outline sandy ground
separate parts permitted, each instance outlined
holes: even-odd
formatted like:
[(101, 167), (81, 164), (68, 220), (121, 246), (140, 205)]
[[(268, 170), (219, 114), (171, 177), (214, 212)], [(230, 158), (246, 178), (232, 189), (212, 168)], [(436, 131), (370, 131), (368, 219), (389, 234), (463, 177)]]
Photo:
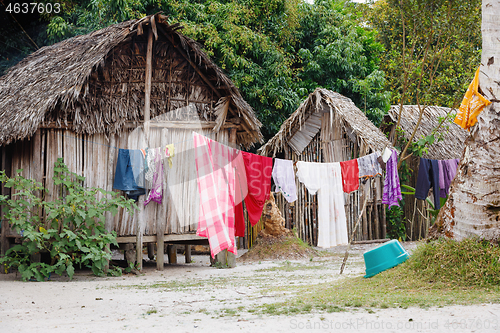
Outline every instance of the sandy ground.
[[(132, 274), (111, 278), (96, 278), (87, 271), (78, 272), (71, 282), (65, 277), (58, 277), (46, 282), (21, 282), (16, 274), (0, 275), (0, 332), (107, 332), (120, 331), (143, 332), (350, 332), (358, 331), (375, 332), (488, 332), (500, 331), (500, 304), (490, 304), (470, 306), (455, 306), (425, 309), (415, 308), (374, 309), (376, 313), (369, 313), (363, 309), (351, 309), (345, 312), (327, 313), (314, 311), (307, 315), (279, 316), (260, 315), (247, 311), (263, 304), (280, 301), (292, 296), (282, 286), (320, 283), (362, 275), (364, 271), (362, 253), (374, 245), (355, 246), (343, 275), (338, 275), (345, 247), (331, 248), (335, 256), (288, 262), (301, 268), (289, 271), (269, 269), (286, 265), (286, 261), (241, 263), (234, 269), (220, 269), (209, 267), (209, 256), (193, 256), (194, 263), (184, 264), (182, 255), (178, 256), (178, 265), (166, 265), (164, 271), (156, 271), (154, 263), (146, 263), (143, 274), (137, 275)], [(404, 247), (411, 251), (415, 243), (405, 243)]]

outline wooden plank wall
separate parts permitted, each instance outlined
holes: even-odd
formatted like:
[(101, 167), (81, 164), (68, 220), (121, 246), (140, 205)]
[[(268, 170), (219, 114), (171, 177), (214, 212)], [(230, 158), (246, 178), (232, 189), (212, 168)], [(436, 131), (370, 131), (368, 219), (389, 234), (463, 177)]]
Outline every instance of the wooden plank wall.
[[(143, 235), (156, 235), (158, 217), (166, 216), (166, 224), (161, 224), (160, 228), (164, 228), (165, 234), (174, 234), (195, 233), (199, 215), (199, 196), (196, 179), (192, 134), (191, 130), (157, 128), (150, 128), (149, 144), (145, 139), (141, 129), (122, 134), (117, 140), (120, 148), (136, 149), (142, 147), (160, 147), (164, 142), (174, 143), (175, 151), (172, 168), (168, 168), (168, 161), (164, 162), (164, 177), (165, 183), (162, 207), (153, 202), (149, 203), (144, 210), (146, 224)], [(130, 215), (126, 210), (120, 210), (113, 220), (113, 229), (121, 236), (130, 236), (136, 234), (137, 214)], [(211, 130), (200, 130), (195, 131), (223, 143), (228, 144), (228, 131), (222, 131), (214, 134)]]
[[(145, 235), (156, 235), (158, 217), (166, 218), (166, 223), (160, 224), (160, 228), (164, 228), (167, 234), (195, 233), (199, 215), (199, 196), (197, 187), (192, 135), (192, 130), (156, 128), (152, 128), (149, 144), (145, 139), (141, 129), (139, 129), (116, 136), (114, 141), (116, 146), (110, 148), (108, 140), (104, 134), (86, 135), (78, 135), (69, 130), (59, 129), (39, 129), (31, 139), (17, 142), (7, 148), (13, 151), (11, 165), (12, 170), (23, 169), (22, 175), (27, 178), (34, 177), (37, 181), (41, 181), (48, 190), (47, 199), (54, 199), (59, 188), (54, 184), (53, 178), (54, 164), (59, 156), (63, 158), (69, 170), (85, 177), (84, 186), (89, 187), (98, 187), (106, 189), (108, 184), (108, 178), (113, 180), (119, 148), (132, 149), (151, 147), (155, 148), (167, 143), (174, 143), (176, 155), (173, 159), (173, 168), (168, 168), (168, 162), (164, 164), (165, 180), (164, 195), (161, 210), (158, 204), (151, 202), (145, 207)], [(120, 209), (112, 219), (111, 228), (120, 236), (136, 235), (137, 214), (129, 214), (126, 210)], [(197, 132), (225, 144), (229, 143), (229, 131), (225, 130), (215, 133), (211, 130), (198, 129)], [(114, 164), (109, 168), (108, 164), (110, 154), (114, 154)], [(108, 177), (108, 169), (113, 170), (113, 177)], [(98, 198), (102, 198), (102, 194), (98, 193)]]

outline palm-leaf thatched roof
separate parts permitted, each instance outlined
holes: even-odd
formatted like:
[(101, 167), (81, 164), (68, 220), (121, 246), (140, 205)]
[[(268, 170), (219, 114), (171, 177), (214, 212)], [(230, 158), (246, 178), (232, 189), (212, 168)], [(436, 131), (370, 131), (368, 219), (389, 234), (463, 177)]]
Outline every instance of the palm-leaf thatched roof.
[[(439, 160), (460, 158), (464, 148), (464, 143), (469, 133), (456, 124), (444, 121), (436, 133), (434, 143), (428, 147), (428, 151), (422, 157), (430, 159), (437, 159)], [(423, 113), (423, 117), (414, 137), (413, 142), (417, 141), (426, 136), (431, 134), (438, 126), (441, 120), (445, 117), (455, 117), (456, 110), (444, 107), (432, 106), (426, 106)], [(420, 110), (418, 105), (405, 105), (402, 112), (400, 124), (403, 138), (408, 142), (419, 118)], [(390, 108), (381, 125), (382, 132), (389, 133), (389, 138), (392, 139), (395, 132), (395, 128), (399, 115), (400, 105), (395, 105)], [(441, 137), (440, 141), (437, 137)]]
[[(238, 120), (238, 127), (245, 129), (238, 132), (238, 142), (247, 146), (262, 140), (261, 125), (250, 106), (243, 98), (231, 80), (210, 59), (196, 42), (180, 33), (180, 24), (168, 24), (165, 16), (158, 14), (110, 26), (86, 35), (80, 35), (40, 49), (27, 57), (8, 71), (0, 80), (0, 145), (6, 145), (13, 141), (31, 137), (40, 126), (49, 122), (72, 129), (78, 133), (101, 133), (114, 134), (124, 130), (126, 121), (140, 122), (143, 118), (142, 111), (144, 91), (144, 84), (139, 93), (126, 100), (110, 94), (104, 94), (97, 101), (87, 102), (93, 93), (89, 89), (89, 80), (98, 77), (97, 71), (102, 69), (115, 54), (116, 49), (135, 39), (146, 38), (143, 30), (151, 29), (157, 40), (159, 35), (166, 43), (172, 41), (166, 48), (184, 56), (184, 69), (188, 67), (191, 77), (198, 75), (204, 79), (203, 84), (212, 88), (211, 94), (220, 101), (215, 108), (215, 130), (219, 130), (226, 120), (228, 104), (230, 113)], [(120, 89), (127, 91), (119, 80), (110, 84), (114, 92)], [(123, 73), (129, 73), (134, 69), (133, 64), (128, 68), (124, 68)], [(166, 54), (166, 50), (160, 50), (158, 46), (153, 52)], [(136, 43), (136, 47), (146, 48)], [(134, 50), (127, 51), (133, 54)]]
[(266, 156), (277, 156), (275, 155), (285, 149), (285, 145), (290, 145), (290, 140), (297, 132), (301, 131), (305, 123), (310, 119), (315, 117), (318, 113), (329, 112), (340, 118), (342, 129), (348, 133), (350, 138), (357, 140), (356, 144), (361, 144), (361, 141), (373, 151), (381, 151), (386, 147), (392, 147), (392, 145), (386, 137), (366, 116), (350, 99), (335, 92), (326, 89), (318, 88), (308, 96), (299, 107), (282, 125), (278, 133), (259, 149), (260, 154)]

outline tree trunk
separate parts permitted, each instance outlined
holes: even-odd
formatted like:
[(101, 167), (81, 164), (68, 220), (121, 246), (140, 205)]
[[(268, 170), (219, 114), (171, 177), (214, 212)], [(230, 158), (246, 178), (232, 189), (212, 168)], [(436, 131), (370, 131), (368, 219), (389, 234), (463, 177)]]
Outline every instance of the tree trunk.
[(456, 177), (451, 185), (449, 199), (439, 214), (435, 225), (432, 229), (433, 233), (443, 233), (448, 236), (459, 240), (472, 235), (476, 235), (487, 240), (500, 240), (500, 234), (500, 84), (500, 39), (500, 0), (483, 0), (482, 7), (482, 51), (481, 68), (479, 78), (479, 86), (485, 97), (494, 103), (484, 108), (478, 117), (478, 121), (471, 131), (471, 135), (466, 141), (465, 147)]

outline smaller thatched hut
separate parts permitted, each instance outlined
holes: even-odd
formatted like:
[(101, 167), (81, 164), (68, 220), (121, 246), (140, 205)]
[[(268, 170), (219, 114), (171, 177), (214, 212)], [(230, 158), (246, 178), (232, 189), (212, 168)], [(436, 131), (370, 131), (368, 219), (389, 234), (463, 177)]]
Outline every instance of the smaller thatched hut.
[[(332, 91), (317, 88), (282, 125), (278, 133), (258, 150), (261, 155), (284, 158), (296, 161), (321, 162), (337, 162), (350, 160), (393, 146), (385, 136), (355, 105), (350, 99)], [(368, 196), (368, 207), (363, 216), (361, 227), (357, 229), (354, 240), (369, 240), (385, 238), (385, 209), (381, 202), (383, 186), (383, 180), (380, 176), (359, 185), (360, 189), (345, 195), (345, 206), (349, 236), (361, 210), (365, 197)], [(282, 195), (278, 195), (276, 200), (286, 220), (286, 228), (296, 228), (301, 238), (313, 245), (317, 245), (317, 200), (315, 195), (310, 195), (305, 187), (297, 179), (298, 200), (290, 205), (284, 199)]]
[[(422, 119), (413, 139), (413, 143), (434, 132), (436, 140), (423, 155), (424, 158), (441, 160), (461, 158), (464, 147), (464, 142), (469, 133), (454, 123), (444, 120), (445, 116), (453, 120), (456, 110), (444, 107), (432, 106), (425, 106), (422, 116)], [(410, 240), (417, 240), (427, 236), (429, 227), (430, 219), (427, 209), (429, 205), (424, 201), (415, 199), (414, 196), (409, 195), (405, 196), (404, 215), (406, 222), (406, 231), (407, 235)], [(401, 131), (398, 135), (400, 142), (408, 142), (418, 121), (420, 114), (420, 108), (416, 105), (405, 105), (402, 110), (400, 124)], [(381, 130), (388, 135), (389, 139), (393, 142), (396, 131), (396, 126), (400, 112), (400, 106), (396, 105), (391, 107), (381, 124)], [(419, 161), (419, 157), (411, 157), (407, 160), (407, 164), (410, 170), (409, 178), (405, 184), (415, 187), (418, 173)]]

